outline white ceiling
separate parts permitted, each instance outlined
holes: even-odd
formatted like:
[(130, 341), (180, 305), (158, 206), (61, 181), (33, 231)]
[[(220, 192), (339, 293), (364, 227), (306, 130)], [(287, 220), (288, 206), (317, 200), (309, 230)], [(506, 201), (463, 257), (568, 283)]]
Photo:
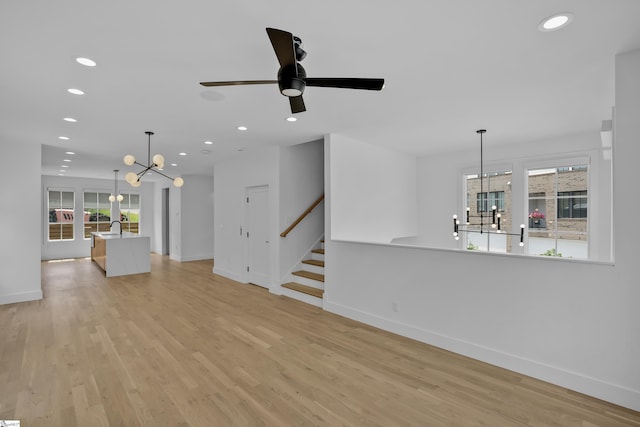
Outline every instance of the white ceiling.
[[(598, 130), (602, 119), (610, 118), (613, 101), (614, 54), (640, 48), (640, 0), (447, 0), (429, 1), (327, 0), (320, 2), (245, 0), (124, 1), (70, 0), (3, 0), (0, 4), (0, 141), (43, 144), (43, 174), (57, 174), (66, 150), (74, 151), (66, 176), (113, 177), (112, 169), (130, 170), (121, 161), (127, 152), (147, 162), (147, 130), (154, 131), (151, 153), (160, 152), (178, 168), (167, 168), (168, 175), (212, 173), (212, 164), (257, 148), (277, 144), (288, 145), (314, 140), (329, 132), (339, 133), (419, 155), (446, 150), (475, 149), (477, 128), (487, 128), (487, 144), (504, 144)], [(200, 81), (276, 79), (278, 64), (264, 27), (281, 28), (301, 37), (308, 55), (303, 64), (310, 77), (383, 77), (387, 87), (381, 92), (308, 87), (304, 95), (307, 108), (296, 123), (288, 123), (289, 104), (274, 85), (203, 88)], [(543, 17), (566, 10), (576, 15), (573, 23), (561, 31), (542, 33), (536, 29)], [(88, 68), (74, 62), (78, 55), (96, 60), (98, 67)], [(73, 86), (87, 92), (80, 97), (65, 92)], [(65, 123), (62, 117), (75, 117), (78, 123)], [(237, 125), (247, 125), (247, 132), (236, 131)], [(69, 136), (70, 141), (60, 141), (57, 136)]]

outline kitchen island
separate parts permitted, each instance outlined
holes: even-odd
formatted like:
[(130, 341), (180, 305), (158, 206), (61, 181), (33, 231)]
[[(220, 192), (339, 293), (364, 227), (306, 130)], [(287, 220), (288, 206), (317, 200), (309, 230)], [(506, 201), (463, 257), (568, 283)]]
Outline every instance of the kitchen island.
[(107, 277), (110, 277), (135, 274), (150, 272), (150, 237), (126, 232), (121, 233), (105, 232), (91, 232), (91, 259), (104, 270)]

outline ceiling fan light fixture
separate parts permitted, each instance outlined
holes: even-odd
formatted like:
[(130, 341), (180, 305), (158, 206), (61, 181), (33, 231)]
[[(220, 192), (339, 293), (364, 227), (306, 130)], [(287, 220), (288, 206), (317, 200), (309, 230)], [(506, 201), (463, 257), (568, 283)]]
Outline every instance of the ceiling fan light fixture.
[(276, 80), (247, 80), (229, 81), (203, 82), (199, 84), (206, 87), (219, 86), (267, 84), (278, 84), (281, 94), (289, 98), (289, 103), (293, 114), (300, 113), (307, 110), (302, 96), (305, 90), (306, 86), (350, 89), (373, 90), (380, 91), (384, 83), (384, 79), (376, 78), (307, 78), (306, 72), (300, 63), (305, 57), (307, 53), (303, 48), (301, 39), (289, 32), (267, 27), (266, 31), (280, 66)]
[(288, 97), (296, 97), (302, 95), (302, 91), (298, 89), (292, 88), (288, 88), (283, 90), (282, 89), (282, 94)]

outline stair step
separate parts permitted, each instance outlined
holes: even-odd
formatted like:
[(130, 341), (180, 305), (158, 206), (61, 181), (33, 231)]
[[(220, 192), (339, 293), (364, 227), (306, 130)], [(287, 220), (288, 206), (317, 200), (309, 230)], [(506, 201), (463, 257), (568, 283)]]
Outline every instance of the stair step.
[(294, 275), (322, 282), (324, 282), (324, 275), (307, 271), (302, 270), (300, 271), (296, 271), (292, 273)]
[(294, 282), (289, 282), (281, 285), (281, 286), (290, 289), (309, 295), (319, 298), (323, 297), (324, 290), (304, 285)]
[(313, 252), (311, 253), (324, 254), (325, 254), (325, 250), (323, 249), (315, 249), (311, 251)]
[(322, 260), (309, 259), (307, 260), (303, 260), (302, 263), (316, 266), (321, 267), (325, 267), (325, 262)]

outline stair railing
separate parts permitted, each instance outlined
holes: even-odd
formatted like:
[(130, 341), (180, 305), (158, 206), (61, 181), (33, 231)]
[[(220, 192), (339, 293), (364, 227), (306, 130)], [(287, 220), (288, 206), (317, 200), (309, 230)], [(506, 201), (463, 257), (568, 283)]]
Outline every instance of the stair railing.
[(302, 213), (288, 228), (279, 235), (284, 238), (310, 213), (312, 212), (315, 207), (321, 203), (324, 199), (324, 193), (319, 198)]

